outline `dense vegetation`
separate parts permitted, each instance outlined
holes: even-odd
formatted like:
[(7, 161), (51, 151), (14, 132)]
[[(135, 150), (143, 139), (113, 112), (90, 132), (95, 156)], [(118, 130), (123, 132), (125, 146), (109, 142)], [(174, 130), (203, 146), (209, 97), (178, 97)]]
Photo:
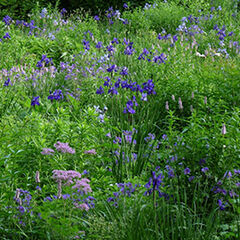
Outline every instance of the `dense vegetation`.
[(240, 107), (239, 60), (240, 42), (238, 1), (156, 1), (137, 8), (128, 2), (121, 6), (122, 12), (112, 7), (93, 17), (81, 9), (71, 14), (65, 9), (35, 5), (28, 19), (24, 20), (6, 15), (0, 23), (0, 222), (1, 239), (128, 239), (216, 240), (229, 239), (236, 240), (240, 238)]

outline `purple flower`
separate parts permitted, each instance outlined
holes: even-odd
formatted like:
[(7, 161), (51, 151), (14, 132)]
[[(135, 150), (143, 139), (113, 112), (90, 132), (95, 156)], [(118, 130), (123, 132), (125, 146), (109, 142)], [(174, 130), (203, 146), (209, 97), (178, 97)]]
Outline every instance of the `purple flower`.
[(164, 61), (168, 59), (166, 58), (164, 53), (162, 53), (162, 54), (158, 56), (154, 56), (153, 59), (154, 62), (159, 64), (164, 63), (165, 65), (166, 62)]
[(4, 17), (3, 16), (3, 21), (6, 25), (10, 25), (12, 20), (12, 18), (7, 15)]
[(107, 69), (108, 72), (112, 72), (115, 71), (116, 73), (117, 69), (116, 71), (117, 66), (114, 64), (108, 68)]
[(83, 175), (89, 174), (90, 173), (86, 170), (84, 170), (82, 174)]
[(69, 199), (70, 198), (70, 194), (63, 194), (62, 197), (64, 200)]
[(100, 94), (100, 95), (104, 93), (104, 90), (102, 86), (100, 86), (99, 89), (96, 90), (96, 94)]
[(143, 86), (143, 90), (147, 92), (148, 95), (155, 94), (156, 94), (155, 90), (154, 89), (155, 86), (152, 79), (149, 79), (148, 81), (142, 84)]
[(123, 6), (123, 8), (127, 9), (128, 7), (127, 3), (124, 3)]
[(210, 170), (209, 169), (208, 167), (205, 167), (200, 170), (204, 173), (205, 173)]
[(165, 134), (163, 134), (162, 137), (165, 141), (167, 139), (167, 135)]
[(94, 20), (99, 21), (100, 20), (99, 16), (95, 15), (94, 18)]
[(129, 23), (127, 19), (123, 19), (122, 22), (122, 23), (126, 25), (126, 24), (130, 24)]
[(67, 13), (67, 10), (64, 8), (63, 8), (60, 13), (62, 16), (66, 13)]
[(50, 90), (50, 95), (48, 97), (49, 101), (50, 99), (52, 103), (53, 100), (58, 100), (56, 101), (61, 100), (64, 98), (62, 91), (63, 90), (57, 89), (59, 90), (55, 90), (52, 94)]
[(39, 96), (35, 97), (33, 97), (31, 101), (31, 106), (40, 105), (39, 100)]
[(124, 75), (122, 76), (127, 75), (128, 75), (128, 68), (127, 67), (123, 67), (122, 72), (121, 70), (120, 75)]
[(240, 175), (240, 168), (239, 170), (235, 169), (234, 168), (234, 172), (236, 175)]
[(119, 42), (117, 38), (114, 38), (111, 42), (112, 44), (117, 43), (115, 44), (119, 44)]
[(105, 48), (107, 48), (107, 51), (111, 53), (112, 52), (114, 52), (114, 46), (113, 45), (109, 45)]
[(135, 114), (135, 110), (133, 109), (134, 105), (137, 106), (138, 106), (138, 105), (135, 99), (135, 96), (133, 96), (132, 100), (129, 100), (126, 104), (126, 109), (125, 107), (123, 113), (126, 113)]
[(131, 43), (125, 48), (124, 53), (126, 55), (132, 55), (135, 51), (135, 50), (132, 46), (133, 43)]
[(48, 201), (52, 202), (53, 201), (51, 197), (49, 196), (47, 196), (44, 200), (44, 202)]
[(191, 170), (189, 168), (185, 168), (187, 169), (184, 169), (184, 174), (186, 175), (190, 174)]
[(106, 134), (106, 138), (107, 137), (111, 138), (111, 133), (110, 132)]
[(11, 84), (10, 78), (9, 78), (5, 81), (3, 86), (9, 86), (9, 84)]
[(144, 196), (145, 195), (151, 195), (155, 190), (160, 191), (160, 189), (159, 188), (163, 180), (164, 176), (164, 175), (160, 173), (157, 177), (155, 171), (151, 171), (151, 175), (152, 175), (149, 180), (147, 184), (145, 184), (145, 188), (149, 189), (145, 192)]
[(199, 163), (200, 165), (204, 165), (206, 162), (206, 160), (204, 159), (200, 159)]
[(40, 14), (41, 18), (44, 18), (45, 16), (48, 12), (46, 8), (43, 8)]
[(90, 51), (90, 45), (89, 41), (86, 41), (85, 38), (82, 42), (84, 46), (84, 49), (88, 51), (89, 49)]
[(189, 180), (189, 182), (193, 181), (195, 178), (195, 176), (190, 176), (188, 180)]
[(223, 209), (224, 211), (227, 206), (227, 202), (223, 203), (223, 200), (222, 199), (218, 199), (218, 203), (219, 209), (223, 211)]
[(2, 37), (5, 39), (10, 39), (11, 37), (8, 32)]
[(143, 101), (147, 101), (147, 93), (142, 93), (141, 100)]
[(100, 41), (96, 44), (96, 48), (99, 49), (103, 47), (103, 45), (101, 41)]
[(118, 92), (113, 86), (112, 88), (108, 90), (108, 93), (113, 95), (117, 95), (118, 93)]
[(227, 178), (225, 177), (230, 178), (232, 177), (232, 175), (231, 171), (226, 171), (223, 177), (223, 178)]

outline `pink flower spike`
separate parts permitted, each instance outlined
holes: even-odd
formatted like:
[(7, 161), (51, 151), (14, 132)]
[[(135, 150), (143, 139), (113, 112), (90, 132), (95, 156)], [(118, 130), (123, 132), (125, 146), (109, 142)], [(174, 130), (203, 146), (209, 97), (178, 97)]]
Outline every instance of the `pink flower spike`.
[(204, 103), (206, 106), (207, 102), (207, 97), (205, 95), (204, 99)]
[(36, 171), (35, 179), (36, 183), (40, 183), (40, 172), (38, 171)]
[(66, 153), (75, 154), (75, 150), (74, 149), (70, 147), (68, 143), (63, 143), (59, 141), (58, 142), (54, 144), (54, 146), (57, 150), (58, 151), (62, 153)]
[(167, 100), (166, 103), (165, 107), (168, 112), (169, 109), (169, 105)]
[(178, 100), (179, 105), (179, 109), (183, 109), (182, 101), (180, 97), (179, 98), (179, 102)]
[(226, 129), (226, 125), (224, 123), (222, 126), (222, 133), (224, 136), (227, 132)]
[(96, 155), (97, 153), (95, 149), (90, 149), (92, 150), (87, 150), (84, 152), (85, 154)]
[(53, 155), (54, 154), (54, 150), (50, 148), (43, 148), (42, 152), (40, 153), (43, 155)]
[(88, 205), (85, 203), (81, 204), (77, 203), (74, 203), (74, 205), (75, 207), (80, 209), (83, 210), (88, 211), (90, 209)]

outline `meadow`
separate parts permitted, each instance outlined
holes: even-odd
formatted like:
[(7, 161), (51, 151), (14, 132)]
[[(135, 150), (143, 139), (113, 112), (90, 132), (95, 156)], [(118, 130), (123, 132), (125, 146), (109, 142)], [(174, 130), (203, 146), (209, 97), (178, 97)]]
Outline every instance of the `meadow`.
[(18, 20), (6, 15), (0, 22), (0, 236), (2, 240), (33, 239), (60, 239), (169, 240), (240, 240), (240, 69), (240, 28), (239, 1), (185, 1), (179, 5), (175, 0), (147, 2), (144, 7), (132, 8), (130, 2), (125, 3), (121, 12), (113, 7), (94, 16), (81, 9), (71, 13), (57, 7), (40, 8), (37, 4), (28, 19)]

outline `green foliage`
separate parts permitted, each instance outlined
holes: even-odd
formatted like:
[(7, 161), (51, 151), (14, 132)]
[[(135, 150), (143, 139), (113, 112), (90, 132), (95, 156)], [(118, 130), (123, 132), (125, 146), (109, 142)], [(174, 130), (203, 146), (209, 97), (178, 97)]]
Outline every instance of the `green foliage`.
[(0, 2), (0, 16), (1, 20), (4, 16), (8, 15), (13, 18), (18, 19), (26, 19), (31, 12), (34, 6), (37, 4), (42, 7), (47, 6), (50, 4), (53, 4), (57, 1), (53, 0), (52, 1), (38, 0), (13, 0), (5, 1), (5, 0)]

